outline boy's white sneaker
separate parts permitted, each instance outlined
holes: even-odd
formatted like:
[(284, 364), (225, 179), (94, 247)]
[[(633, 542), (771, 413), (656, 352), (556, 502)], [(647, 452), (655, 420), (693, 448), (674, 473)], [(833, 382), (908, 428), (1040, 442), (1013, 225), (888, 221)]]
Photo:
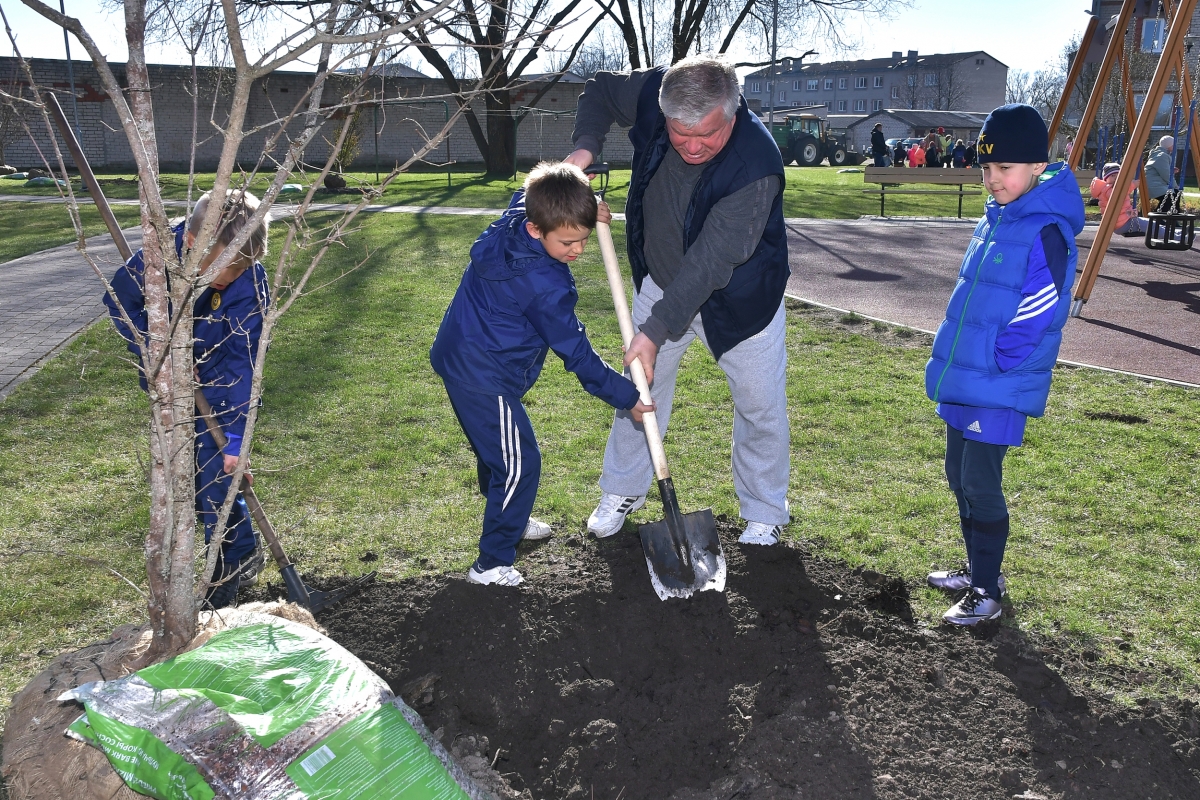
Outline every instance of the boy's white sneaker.
[(552, 534), (551, 526), (534, 518), (530, 518), (524, 531), (522, 538), (524, 540), (537, 541), (549, 538)]
[(625, 496), (603, 493), (598, 505), (587, 520), (587, 529), (598, 538), (606, 538), (618, 533), (621, 529), (627, 515), (637, 510), (643, 506), (646, 500), (646, 495), (636, 496)]
[(739, 543), (767, 546), (772, 546), (778, 543), (780, 539), (781, 526), (750, 521), (739, 538)]
[(969, 626), (974, 625), (980, 622), (998, 619), (1001, 615), (1003, 610), (1001, 604), (980, 588), (972, 588), (965, 592), (962, 598), (943, 615), (943, 620), (951, 624)]
[(472, 583), (484, 585), (516, 586), (523, 582), (523, 577), (519, 571), (511, 566), (498, 566), (488, 570), (480, 570), (476, 564), (467, 572), (467, 580)]
[[(956, 570), (942, 571), (934, 571), (928, 574), (927, 581), (930, 586), (946, 591), (957, 592), (969, 588), (971, 584), (971, 572), (968, 567)], [(998, 581), (998, 587), (1001, 595), (1006, 594), (1006, 576), (1001, 572)]]

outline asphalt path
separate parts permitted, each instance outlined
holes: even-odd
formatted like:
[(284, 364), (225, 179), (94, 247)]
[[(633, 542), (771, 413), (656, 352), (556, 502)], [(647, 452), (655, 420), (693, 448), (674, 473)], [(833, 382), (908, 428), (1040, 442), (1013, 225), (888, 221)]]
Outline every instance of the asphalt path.
[[(856, 220), (804, 220), (788, 220), (790, 258), (793, 272), (788, 291), (795, 297), (928, 331), (936, 330), (955, 282), (961, 259), (972, 234), (974, 222), (860, 219)], [(1106, 254), (1098, 280), (1081, 317), (1067, 320), (1060, 358), (1067, 361), (1200, 385), (1200, 254), (1194, 250), (1179, 252), (1146, 249), (1141, 239), (1116, 237)], [(1089, 225), (1077, 239), (1081, 271), (1097, 229)]]

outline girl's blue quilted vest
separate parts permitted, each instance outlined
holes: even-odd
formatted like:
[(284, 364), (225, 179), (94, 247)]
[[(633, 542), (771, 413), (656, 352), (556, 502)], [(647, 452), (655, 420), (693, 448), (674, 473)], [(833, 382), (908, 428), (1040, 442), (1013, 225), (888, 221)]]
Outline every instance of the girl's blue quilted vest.
[[(942, 324), (938, 328), (925, 377), (927, 394), (932, 401), (986, 408), (1008, 408), (1033, 417), (1043, 416), (1051, 382), (1051, 371), (1057, 359), (1064, 325), (1068, 316), (1078, 254), (1074, 238), (1083, 229), (1084, 209), (1075, 176), (1065, 164), (1048, 167), (1043, 180), (1031, 191), (1003, 207), (990, 198), (969, 245)], [(996, 336), (1015, 316), (1027, 274), (1028, 257), (1035, 238), (1046, 225), (1057, 225), (1068, 245), (1068, 269), (1049, 330), (1030, 356), (1013, 370), (1001, 373), (994, 356)]]

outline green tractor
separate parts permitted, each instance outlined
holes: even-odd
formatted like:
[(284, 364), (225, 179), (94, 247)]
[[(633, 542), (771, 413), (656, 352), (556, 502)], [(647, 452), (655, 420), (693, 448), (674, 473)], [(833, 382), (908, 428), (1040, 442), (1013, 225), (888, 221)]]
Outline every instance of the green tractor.
[(863, 157), (852, 144), (847, 144), (845, 132), (831, 130), (824, 120), (814, 114), (801, 113), (787, 116), (784, 121), (775, 123), (772, 127), (772, 133), (782, 154), (785, 165), (794, 162), (801, 166), (816, 166), (827, 159), (830, 165), (838, 167), (861, 164)]

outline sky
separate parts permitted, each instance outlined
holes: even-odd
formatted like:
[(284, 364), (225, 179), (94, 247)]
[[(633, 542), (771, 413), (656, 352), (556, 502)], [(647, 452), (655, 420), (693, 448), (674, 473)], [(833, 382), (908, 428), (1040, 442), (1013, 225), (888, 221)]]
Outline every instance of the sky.
[[(1055, 59), (1073, 35), (1081, 35), (1088, 20), (1086, 0), (913, 0), (911, 9), (897, 8), (867, 22), (855, 19), (847, 25), (847, 34), (860, 43), (851, 56), (823, 50), (821, 41), (809, 45), (820, 53), (811, 60), (824, 61), (850, 57), (872, 58), (889, 56), (894, 50), (930, 53), (984, 50), (1011, 68), (1033, 72)], [(0, 4), (15, 34), (22, 54), (28, 57), (64, 58), (63, 32), (27, 8), (18, 0), (0, 0)], [(68, 15), (80, 18), (110, 60), (124, 61), (126, 55), (121, 16), (98, 10), (98, 0), (64, 0)], [(187, 54), (181, 49), (156, 48), (147, 54), (152, 63), (187, 63)], [(82, 48), (72, 37), (70, 54), (77, 59), (87, 58)], [(12, 45), (5, 36), (0, 44), (0, 55), (13, 55)]]

